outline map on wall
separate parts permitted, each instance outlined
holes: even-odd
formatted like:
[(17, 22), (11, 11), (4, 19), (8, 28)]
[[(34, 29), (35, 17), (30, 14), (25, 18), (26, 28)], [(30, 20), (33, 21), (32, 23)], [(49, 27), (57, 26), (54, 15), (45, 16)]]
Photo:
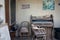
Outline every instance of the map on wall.
[(54, 10), (55, 8), (55, 0), (43, 0), (43, 10)]

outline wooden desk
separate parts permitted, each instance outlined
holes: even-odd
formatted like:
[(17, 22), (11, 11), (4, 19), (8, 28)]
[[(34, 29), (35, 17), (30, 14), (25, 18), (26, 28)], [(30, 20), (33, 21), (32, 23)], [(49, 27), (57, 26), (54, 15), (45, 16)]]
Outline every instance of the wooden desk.
[(15, 36), (15, 31), (11, 32), (10, 31), (11, 40), (14, 40)]

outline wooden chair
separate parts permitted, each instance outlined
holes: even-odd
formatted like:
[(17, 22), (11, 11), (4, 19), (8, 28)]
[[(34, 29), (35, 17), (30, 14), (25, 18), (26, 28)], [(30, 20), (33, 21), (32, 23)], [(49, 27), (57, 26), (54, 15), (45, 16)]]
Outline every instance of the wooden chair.
[(39, 28), (35, 30), (35, 28), (33, 32), (34, 32), (34, 40), (37, 39), (42, 40), (46, 40), (46, 32), (45, 28)]
[(22, 22), (21, 23), (20, 32), (20, 36), (30, 36), (30, 31), (29, 28), (30, 30), (29, 26), (30, 28), (29, 23), (28, 21), (24, 21)]

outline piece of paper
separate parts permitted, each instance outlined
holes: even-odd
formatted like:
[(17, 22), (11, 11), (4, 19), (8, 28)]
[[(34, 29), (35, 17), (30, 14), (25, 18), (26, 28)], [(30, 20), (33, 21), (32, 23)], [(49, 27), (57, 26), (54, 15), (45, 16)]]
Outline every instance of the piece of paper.
[(0, 40), (10, 40), (10, 36), (8, 28), (8, 26), (6, 25), (2, 26), (0, 28)]

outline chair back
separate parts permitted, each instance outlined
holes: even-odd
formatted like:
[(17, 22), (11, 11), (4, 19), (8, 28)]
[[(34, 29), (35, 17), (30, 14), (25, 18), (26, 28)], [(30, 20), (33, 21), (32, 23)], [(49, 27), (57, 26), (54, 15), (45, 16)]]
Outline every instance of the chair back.
[(21, 26), (24, 27), (28, 27), (29, 26), (29, 22), (27, 21), (23, 21), (22, 23), (21, 21)]

